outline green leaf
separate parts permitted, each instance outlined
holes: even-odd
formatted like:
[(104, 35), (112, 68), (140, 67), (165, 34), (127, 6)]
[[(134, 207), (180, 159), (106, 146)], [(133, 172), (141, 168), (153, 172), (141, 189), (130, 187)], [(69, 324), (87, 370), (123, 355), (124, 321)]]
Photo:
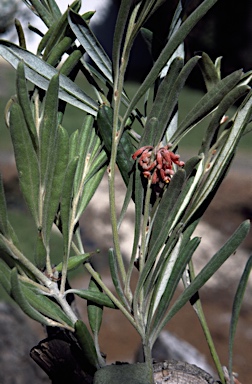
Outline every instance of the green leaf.
[(99, 305), (115, 309), (117, 308), (110, 298), (105, 294), (104, 293), (91, 290), (87, 289), (77, 290), (79, 289), (70, 289), (65, 292), (67, 293), (73, 293), (86, 300), (92, 301), (93, 302)]
[(0, 260), (0, 282), (4, 289), (7, 293), (9, 295), (11, 295), (11, 283), (10, 278), (11, 274), (11, 270), (7, 264), (1, 259)]
[[(16, 69), (20, 61), (23, 60), (25, 65), (25, 75), (28, 80), (42, 89), (47, 90), (50, 79), (59, 72), (58, 71), (35, 55), (9, 42), (0, 39), (0, 55), (12, 65)], [(59, 98), (64, 101), (95, 116), (97, 114), (98, 104), (81, 90), (77, 85), (64, 75), (59, 76), (60, 81)]]
[(218, 83), (220, 79), (218, 70), (215, 65), (210, 58), (204, 51), (202, 55), (201, 59), (199, 63), (202, 73), (205, 84), (208, 91), (212, 88)]
[[(155, 334), (155, 338), (159, 335), (155, 332), (163, 318), (170, 304), (180, 280), (181, 279), (186, 267), (200, 243), (200, 238), (196, 237), (187, 243), (186, 247), (182, 247), (183, 239), (181, 244), (178, 243), (168, 261), (167, 266), (165, 264), (161, 275), (162, 277), (162, 273), (166, 273), (166, 267), (168, 270), (168, 278), (164, 279), (164, 283), (166, 282), (161, 299), (158, 303), (153, 309), (156, 309), (155, 317), (153, 323), (149, 327), (151, 333)], [(154, 290), (152, 301), (155, 299), (155, 304), (158, 297), (153, 296), (159, 293), (157, 289)], [(172, 259), (173, 253), (174, 251), (175, 261), (173, 265), (171, 265), (172, 269), (170, 271), (170, 264), (172, 264)], [(155, 343), (154, 339), (152, 339), (152, 343)], [(176, 250), (178, 253), (176, 256)]]
[[(53, 50), (57, 50), (59, 42), (64, 38), (66, 34), (67, 28), (69, 28), (68, 21), (68, 14), (69, 10), (67, 9), (64, 13), (63, 15), (58, 15), (58, 18), (55, 23), (51, 26), (50, 36), (47, 42), (43, 57), (45, 61), (49, 55)], [(76, 1), (72, 3), (71, 8), (75, 9), (77, 13), (78, 12), (80, 8), (81, 4), (79, 0), (76, 0)]]
[[(103, 305), (98, 304), (94, 302), (91, 300), (87, 300), (87, 308), (88, 316), (90, 327), (94, 335), (98, 335), (101, 326), (103, 313)], [(89, 285), (88, 290), (97, 293), (102, 293), (102, 289), (100, 287), (92, 277), (91, 276)]]
[(54, 152), (51, 157), (51, 165), (48, 172), (45, 185), (45, 194), (43, 208), (43, 223), (42, 225), (45, 243), (48, 245), (50, 237), (51, 230), (60, 202), (61, 195), (66, 172), (69, 154), (69, 139), (67, 131), (63, 127), (59, 126), (57, 130), (57, 134)]
[(126, 302), (122, 287), (120, 278), (118, 270), (118, 266), (114, 251), (111, 247), (108, 252), (109, 252), (109, 262), (110, 272), (113, 283), (113, 285), (121, 301), (121, 302), (125, 303)]
[(1, 173), (0, 175), (0, 232), (5, 236), (8, 238), (9, 238), (8, 217), (6, 201), (5, 196), (3, 183)]
[(201, 120), (207, 116), (221, 101), (237, 84), (241, 78), (242, 73), (241, 69), (232, 73), (219, 82), (204, 95), (185, 117), (179, 125), (177, 130), (171, 140), (174, 146), (180, 141), (185, 134), (189, 132), (189, 130)]
[(247, 262), (240, 280), (239, 283), (234, 299), (233, 303), (231, 320), (230, 324), (229, 337), (229, 349), (228, 347), (229, 355), (229, 371), (230, 377), (232, 376), (233, 360), (233, 350), (235, 334), (241, 308), (244, 295), (252, 268), (252, 257), (251, 255)]
[(207, 150), (208, 152), (211, 146), (213, 145), (212, 141), (216, 133), (220, 126), (220, 122), (222, 118), (230, 107), (238, 100), (249, 92), (250, 88), (250, 87), (246, 85), (242, 85), (236, 87), (229, 92), (221, 101), (217, 109), (213, 114), (205, 135), (200, 152), (204, 152), (206, 154)]
[[(80, 255), (76, 255), (69, 258), (68, 260), (67, 269), (68, 271), (73, 270), (77, 268), (81, 265), (85, 263), (89, 259), (92, 254), (92, 253), (88, 252), (90, 253), (85, 253)], [(62, 262), (55, 267), (55, 269), (56, 271), (61, 272), (62, 270)]]
[(67, 168), (64, 182), (63, 186), (61, 203), (60, 208), (60, 212), (62, 224), (63, 237), (64, 241), (65, 253), (67, 256), (68, 254), (70, 243), (72, 237), (72, 233), (70, 233), (71, 224), (72, 199), (73, 195), (73, 191), (74, 179), (79, 159), (78, 157), (74, 157), (69, 163)]
[(47, 316), (47, 317), (56, 321), (63, 325), (67, 325), (73, 327), (72, 321), (67, 317), (58, 304), (57, 304), (41, 292), (39, 292), (36, 288), (32, 288), (31, 285), (22, 284), (20, 283), (22, 287), (22, 291), (26, 299), (31, 306), (36, 310), (43, 315)]
[(81, 320), (77, 320), (75, 324), (75, 335), (80, 346), (83, 352), (84, 358), (92, 368), (94, 371), (98, 369), (99, 368), (99, 364), (94, 342), (86, 326)]
[(100, 70), (112, 84), (113, 81), (112, 72), (112, 64), (109, 58), (99, 42), (87, 23), (81, 16), (74, 12), (70, 10), (69, 13), (69, 24), (80, 43), (97, 66)]
[(201, 288), (220, 267), (227, 259), (231, 255), (233, 254), (249, 232), (250, 226), (249, 220), (246, 220), (241, 224), (235, 232), (230, 238), (223, 246), (210, 260), (203, 268), (195, 278), (191, 284), (186, 288), (173, 305), (156, 330), (152, 337), (153, 342), (170, 319), (186, 304), (197, 291)]
[(140, 99), (145, 93), (152, 85), (158, 77), (161, 71), (168, 61), (176, 49), (185, 39), (185, 38), (197, 23), (208, 11), (218, 0), (206, 0), (198, 6), (182, 24), (178, 30), (171, 37), (158, 58), (153, 66), (151, 70), (145, 79), (132, 99), (126, 113), (125, 118), (129, 116), (132, 110)]
[(10, 111), (10, 129), (12, 141), (13, 144), (20, 185), (20, 187), (24, 197), (38, 227), (39, 225), (39, 215), (38, 211), (39, 191), (39, 170), (38, 161), (31, 138), (28, 131), (21, 108), (18, 104), (13, 104), (13, 105)]
[(51, 80), (49, 84), (48, 89), (46, 93), (45, 104), (42, 123), (40, 129), (40, 153), (39, 157), (42, 188), (43, 187), (44, 189), (47, 183), (48, 174), (50, 173), (52, 160), (55, 153), (55, 149), (57, 133), (58, 123), (58, 99), (59, 83), (59, 79), (58, 75), (54, 75)]
[(43, 315), (37, 310), (33, 308), (26, 298), (23, 292), (21, 285), (19, 281), (18, 274), (16, 268), (13, 268), (11, 272), (11, 294), (14, 299), (18, 305), (19, 305), (23, 312), (29, 316), (31, 318), (47, 326), (53, 326), (53, 322), (48, 318)]
[(162, 197), (155, 215), (148, 251), (149, 259), (153, 250), (157, 254), (164, 243), (169, 234), (170, 229), (167, 225), (167, 221), (169, 220), (171, 211), (173, 210), (176, 202), (182, 190), (186, 178), (186, 174), (184, 170), (180, 169), (175, 173)]
[(25, 75), (24, 65), (23, 61), (20, 61), (17, 68), (16, 85), (17, 95), (19, 104), (21, 107), (27, 126), (34, 145), (34, 149), (36, 150), (38, 145), (38, 140), (37, 136), (35, 123), (33, 117), (30, 100), (29, 98)]
[[(166, 76), (162, 81), (160, 85), (154, 102), (151, 110), (149, 114), (146, 122), (146, 126), (140, 142), (139, 147), (146, 145), (151, 145), (156, 146), (161, 140), (164, 130), (167, 125), (168, 121), (172, 114), (175, 105), (174, 104), (170, 105), (171, 101), (169, 98), (172, 88), (183, 66), (183, 59), (177, 57), (172, 63)], [(158, 119), (158, 125), (150, 125), (149, 122), (153, 119)], [(178, 101), (175, 99), (175, 103)], [(166, 101), (169, 100), (169, 102)]]
[[(117, 158), (117, 164), (119, 168), (121, 174), (127, 187), (129, 180), (129, 176), (135, 161), (132, 160), (132, 154), (136, 151), (132, 143), (128, 132), (124, 131), (118, 145)], [(104, 105), (98, 109), (97, 121), (98, 129), (103, 141), (107, 151), (110, 156), (112, 135), (113, 117), (113, 109)]]
[(122, 50), (122, 43), (124, 36), (126, 25), (130, 11), (131, 7), (131, 2), (127, 0), (122, 0), (120, 4), (119, 12), (118, 13), (115, 28), (113, 42), (112, 60), (113, 62), (113, 70), (115, 74), (115, 78), (117, 78), (119, 70), (120, 62), (120, 58)]

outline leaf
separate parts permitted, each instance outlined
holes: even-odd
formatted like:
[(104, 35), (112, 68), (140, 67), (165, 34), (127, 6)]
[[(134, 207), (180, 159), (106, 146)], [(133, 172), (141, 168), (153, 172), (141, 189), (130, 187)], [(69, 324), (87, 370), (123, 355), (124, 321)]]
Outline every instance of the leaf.
[(0, 232), (5, 236), (8, 238), (9, 238), (8, 217), (6, 201), (5, 196), (3, 182), (1, 174), (0, 175)]
[(3, 288), (4, 288), (8, 295), (11, 295), (11, 282), (10, 280), (11, 270), (7, 264), (1, 259), (0, 260), (0, 282)]
[(73, 293), (86, 300), (90, 300), (99, 305), (115, 309), (117, 308), (110, 298), (105, 294), (101, 292), (94, 291), (87, 289), (77, 290), (79, 289), (71, 289), (67, 290), (67, 293)]
[(55, 146), (54, 151), (51, 158), (51, 164), (47, 176), (45, 186), (45, 194), (43, 208), (43, 223), (42, 225), (45, 243), (48, 245), (50, 237), (51, 230), (60, 202), (66, 171), (69, 155), (69, 139), (67, 131), (63, 127), (59, 126), (57, 130), (57, 134)]
[[(186, 247), (181, 246), (177, 245), (176, 250), (179, 252), (177, 256), (174, 248), (175, 256), (175, 262), (171, 271), (170, 271), (169, 267), (170, 263), (170, 258), (167, 264), (169, 275), (163, 294), (159, 303), (156, 307), (156, 311), (154, 320), (150, 327), (153, 330), (149, 331), (156, 336), (154, 337), (158, 337), (156, 331), (166, 312), (170, 304), (179, 283), (180, 279), (181, 279), (186, 267), (200, 243), (200, 238), (196, 237), (187, 243)], [(154, 343), (156, 339), (152, 339), (152, 343)], [(155, 297), (153, 293), (154, 299)]]
[[(123, 179), (127, 187), (129, 180), (129, 176), (135, 161), (132, 160), (132, 154), (136, 151), (132, 143), (128, 132), (124, 131), (118, 145), (117, 157), (116, 161)], [(104, 143), (106, 149), (110, 156), (111, 148), (112, 135), (113, 117), (113, 109), (107, 106), (103, 105), (99, 109), (97, 117), (97, 123), (99, 132)]]
[(120, 58), (122, 50), (122, 43), (124, 36), (126, 25), (130, 11), (131, 7), (131, 2), (127, 0), (122, 0), (120, 4), (119, 12), (118, 13), (115, 28), (113, 42), (112, 58), (113, 64), (113, 69), (116, 79), (118, 76), (119, 69), (120, 63)]
[(169, 59), (178, 46), (185, 40), (185, 38), (197, 23), (208, 11), (218, 0), (206, 0), (198, 6), (182, 24), (178, 30), (172, 36), (169, 40), (158, 58), (147, 76), (132, 99), (124, 117), (125, 119), (130, 115), (131, 111), (135, 106), (140, 99), (145, 93), (152, 85), (158, 77), (161, 71), (166, 64)]
[(113, 82), (112, 71), (112, 64), (109, 58), (106, 53), (86, 22), (81, 16), (69, 9), (69, 24), (80, 43), (86, 51), (90, 57), (101, 71), (111, 83)]
[(170, 319), (188, 302), (191, 298), (214, 274), (227, 259), (231, 255), (233, 254), (249, 232), (250, 226), (249, 220), (246, 220), (241, 224), (235, 232), (230, 238), (223, 246), (210, 260), (202, 269), (192, 282), (184, 291), (179, 297), (168, 312), (153, 335), (151, 340), (155, 341), (160, 332)]
[[(149, 114), (147, 119), (145, 128), (140, 142), (139, 147), (146, 145), (151, 145), (155, 146), (160, 143), (162, 138), (163, 132), (172, 114), (175, 105), (170, 103), (172, 102), (169, 97), (173, 86), (183, 66), (183, 61), (181, 58), (177, 57), (172, 63), (167, 74), (160, 84), (156, 97), (151, 110)], [(150, 120), (154, 119), (154, 118), (158, 120), (158, 124), (157, 126), (149, 124)]]
[(206, 93), (185, 117), (179, 125), (177, 130), (171, 140), (174, 146), (179, 142), (186, 133), (195, 125), (202, 119), (206, 117), (221, 101), (224, 97), (229, 92), (236, 86), (240, 79), (242, 74), (241, 69), (232, 73), (223, 79), (218, 82), (217, 85), (210, 89), (210, 91)]
[(229, 349), (228, 347), (229, 355), (229, 371), (230, 377), (232, 376), (233, 358), (233, 350), (235, 334), (241, 308), (244, 295), (245, 291), (251, 271), (252, 267), (252, 257), (251, 255), (247, 262), (240, 280), (237, 289), (234, 299), (232, 309), (232, 313), (230, 325), (229, 336)]
[[(41, 89), (47, 90), (50, 79), (59, 72), (58, 71), (35, 55), (9, 42), (0, 39), (0, 55), (12, 65), (16, 69), (20, 60), (23, 60), (25, 65), (25, 77)], [(64, 101), (95, 116), (98, 109), (98, 104), (81, 90), (78, 86), (65, 76), (61, 74), (59, 77), (60, 90), (59, 88), (59, 98)]]
[(62, 197), (60, 207), (60, 212), (62, 224), (62, 228), (64, 243), (65, 252), (65, 256), (68, 257), (69, 248), (72, 237), (72, 233), (70, 233), (71, 225), (72, 223), (70, 222), (71, 216), (72, 204), (73, 190), (74, 180), (75, 174), (79, 159), (78, 157), (74, 157), (69, 163), (66, 172), (62, 193)]
[(125, 298), (122, 287), (118, 270), (117, 260), (115, 256), (114, 250), (111, 247), (108, 252), (109, 252), (109, 264), (110, 272), (113, 283), (113, 285), (119, 297), (121, 302), (125, 303)]
[(166, 226), (168, 220), (176, 202), (182, 190), (185, 181), (186, 175), (184, 170), (180, 169), (175, 173), (162, 197), (155, 215), (154, 222), (152, 228), (151, 238), (149, 243), (148, 252), (149, 258), (150, 258), (153, 250), (157, 254), (164, 243), (169, 234), (170, 228)]
[(16, 85), (17, 95), (19, 104), (21, 107), (27, 126), (34, 145), (34, 149), (36, 150), (38, 145), (38, 140), (36, 131), (36, 127), (34, 122), (33, 115), (31, 107), (30, 99), (29, 98), (25, 75), (24, 65), (23, 61), (20, 61), (17, 68)]
[(238, 100), (249, 92), (250, 88), (246, 85), (242, 85), (234, 88), (223, 98), (219, 104), (217, 109), (213, 114), (205, 135), (200, 152), (204, 152), (206, 154), (207, 150), (208, 152), (210, 148), (210, 146), (215, 145), (211, 142), (216, 134), (217, 128), (218, 130), (220, 126), (220, 122), (222, 118), (230, 107)]
[(22, 290), (21, 285), (19, 281), (18, 274), (16, 268), (13, 268), (11, 272), (11, 294), (14, 299), (18, 305), (19, 305), (23, 312), (29, 316), (31, 318), (47, 326), (53, 326), (53, 322), (48, 318), (44, 316), (37, 310), (33, 308), (25, 297), (25, 296)]
[(202, 54), (201, 61), (200, 59), (199, 63), (202, 73), (207, 90), (208, 91), (212, 88), (218, 83), (220, 79), (219, 75), (218, 70), (215, 65), (210, 58), (204, 51)]
[[(90, 327), (94, 335), (98, 335), (101, 326), (103, 313), (103, 306), (99, 304), (97, 304), (91, 300), (87, 300), (87, 308), (88, 316)], [(93, 292), (102, 293), (102, 289), (100, 287), (92, 277), (91, 276), (88, 289)]]
[[(90, 257), (92, 253), (88, 252), (90, 253), (85, 253), (80, 255), (76, 255), (68, 258), (67, 271), (73, 270), (77, 268), (81, 265), (85, 263)], [(62, 270), (62, 263), (61, 261), (55, 268), (56, 271), (61, 272)]]
[(39, 215), (38, 211), (39, 191), (39, 170), (38, 161), (31, 138), (28, 131), (21, 108), (18, 104), (14, 103), (10, 111), (10, 129), (12, 141), (14, 148), (15, 158), (18, 172), (20, 187), (27, 204), (33, 216), (37, 226), (39, 226)]
[(56, 321), (63, 325), (67, 325), (73, 327), (72, 321), (67, 317), (58, 304), (53, 301), (42, 293), (38, 292), (36, 288), (35, 289), (25, 284), (20, 284), (22, 287), (22, 291), (26, 299), (31, 306), (36, 310), (43, 315), (47, 316), (47, 317)]
[(83, 352), (83, 356), (88, 363), (92, 368), (94, 371), (99, 368), (98, 358), (93, 340), (86, 326), (81, 320), (77, 320), (75, 324), (75, 335), (80, 346)]

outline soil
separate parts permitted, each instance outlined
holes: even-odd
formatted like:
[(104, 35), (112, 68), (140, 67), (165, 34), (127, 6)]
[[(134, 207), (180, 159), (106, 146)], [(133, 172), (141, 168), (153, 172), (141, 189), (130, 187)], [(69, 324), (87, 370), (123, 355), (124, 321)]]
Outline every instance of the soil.
[[(204, 220), (214, 228), (226, 235), (230, 235), (244, 219), (252, 219), (252, 189), (251, 166), (247, 164), (246, 158), (242, 158), (228, 175), (204, 216)], [(101, 330), (100, 337), (101, 348), (107, 355), (107, 362), (122, 361), (132, 362), (139, 348), (140, 340), (136, 332), (119, 311), (105, 309), (104, 319)], [(232, 297), (227, 290), (210, 292), (203, 291), (201, 297), (206, 317), (218, 352), (223, 365), (228, 365), (228, 337), (230, 316), (232, 305)], [(234, 371), (239, 373), (239, 381), (244, 384), (250, 384), (252, 380), (251, 348), (252, 338), (252, 319), (251, 304), (242, 308), (240, 319), (238, 323), (234, 353)], [(167, 329), (190, 343), (206, 356), (208, 363), (213, 366), (203, 333), (192, 307), (188, 304), (170, 322)], [(0, 170), (3, 176), (8, 194), (15, 196), (18, 192), (16, 175), (11, 164), (0, 162)], [(251, 231), (243, 245), (244, 250), (250, 255), (252, 247)], [(84, 317), (86, 316), (82, 300), (78, 306)], [(73, 286), (78, 286), (82, 277), (74, 281)]]

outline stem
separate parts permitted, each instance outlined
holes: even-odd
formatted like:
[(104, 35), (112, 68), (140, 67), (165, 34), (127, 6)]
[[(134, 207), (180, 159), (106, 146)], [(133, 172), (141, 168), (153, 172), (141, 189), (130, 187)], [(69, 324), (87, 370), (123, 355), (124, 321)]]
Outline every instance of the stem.
[[(197, 315), (204, 333), (210, 352), (213, 359), (220, 379), (222, 384), (225, 384), (226, 382), (223, 372), (222, 366), (219, 359), (213, 340), (208, 326), (206, 320), (201, 303), (201, 302), (199, 297), (193, 306), (193, 307)], [(190, 261), (189, 266), (190, 275), (192, 282), (195, 277), (193, 265), (192, 261)]]
[[(90, 263), (86, 262), (84, 265), (87, 270), (94, 279), (102, 289), (118, 308), (125, 316), (134, 327), (140, 335), (142, 335), (141, 330), (137, 325), (135, 322), (134, 318), (132, 316), (123, 305), (104, 283), (100, 277), (100, 276), (93, 268)], [(77, 254), (81, 254), (80, 250), (77, 247), (74, 243), (72, 243), (72, 247), (75, 253)]]

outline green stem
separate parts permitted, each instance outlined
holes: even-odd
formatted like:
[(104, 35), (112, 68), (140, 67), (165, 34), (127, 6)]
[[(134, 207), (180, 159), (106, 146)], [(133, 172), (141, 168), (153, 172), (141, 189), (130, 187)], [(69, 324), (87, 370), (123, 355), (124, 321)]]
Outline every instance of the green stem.
[[(200, 299), (199, 297), (193, 307), (197, 315), (204, 333), (210, 352), (213, 359), (220, 379), (222, 384), (225, 384), (226, 382), (225, 378), (223, 373), (222, 366), (219, 359), (214, 343), (208, 326), (206, 320), (201, 303)], [(189, 266), (190, 275), (192, 282), (195, 277), (193, 265), (192, 261), (190, 261)]]

